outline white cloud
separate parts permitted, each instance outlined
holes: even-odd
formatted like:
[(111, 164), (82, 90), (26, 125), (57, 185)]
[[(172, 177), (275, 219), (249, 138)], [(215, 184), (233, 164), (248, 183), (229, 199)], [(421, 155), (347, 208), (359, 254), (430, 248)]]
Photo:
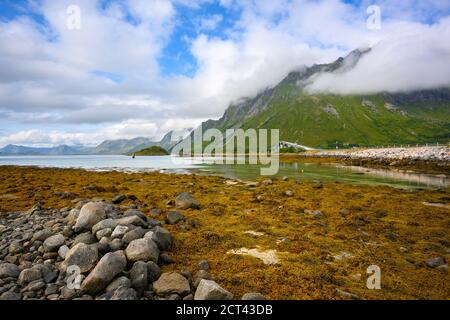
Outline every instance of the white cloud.
[[(220, 117), (229, 103), (242, 97), (253, 95), (263, 88), (274, 85), (293, 69), (302, 65), (330, 62), (357, 47), (378, 44), (370, 54), (353, 71), (338, 78), (327, 75), (320, 76), (309, 89), (344, 93), (391, 89), (400, 90), (449, 85), (450, 47), (446, 39), (450, 39), (450, 25), (448, 17), (431, 26), (423, 23), (426, 17), (442, 14), (450, 9), (448, 1), (433, 0), (425, 2), (410, 0), (378, 1), (384, 18), (381, 31), (371, 31), (366, 28), (366, 8), (373, 1), (364, 1), (358, 8), (337, 0), (321, 1), (299, 0), (219, 0), (221, 5), (242, 14), (231, 29), (222, 30), (226, 36), (212, 37), (208, 31), (217, 29), (229, 17), (221, 15), (208, 15), (199, 17), (199, 28), (202, 33), (189, 40), (190, 49), (199, 67), (192, 79), (181, 75), (169, 77), (161, 75), (158, 60), (178, 24), (180, 5), (194, 10), (210, 0), (156, 0), (152, 1), (134, 0), (113, 2), (102, 11), (93, 0), (43, 0), (41, 5), (36, 1), (36, 7), (49, 23), (45, 27), (30, 19), (22, 17), (0, 24), (0, 103), (1, 124), (9, 124), (0, 134), (0, 145), (8, 143), (64, 143), (86, 141), (93, 144), (104, 138), (143, 136), (161, 136), (165, 131), (197, 125), (203, 119)], [(77, 31), (66, 29), (66, 9), (69, 4), (79, 4), (82, 15), (82, 29)], [(60, 127), (50, 132), (35, 129), (46, 122)], [(84, 132), (77, 130), (80, 124), (96, 125), (97, 129)], [(20, 130), (13, 128), (14, 124), (20, 124)]]

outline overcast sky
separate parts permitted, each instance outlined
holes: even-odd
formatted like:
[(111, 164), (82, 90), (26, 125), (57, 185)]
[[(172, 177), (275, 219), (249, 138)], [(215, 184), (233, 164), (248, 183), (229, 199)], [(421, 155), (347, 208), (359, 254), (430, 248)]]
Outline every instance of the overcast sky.
[[(308, 88), (311, 92), (366, 93), (386, 90), (395, 91), (450, 86), (450, 0), (349, 1), (267, 0), (103, 0), (0, 0), (0, 147), (10, 143), (34, 146), (69, 144), (95, 145), (105, 139), (130, 138), (141, 136), (158, 139), (169, 130), (194, 127), (207, 119), (220, 117), (230, 102), (245, 96), (253, 95), (263, 88), (274, 85), (290, 71), (301, 66), (330, 62), (357, 48), (373, 47), (372, 52), (351, 72), (338, 76), (321, 75)], [(374, 28), (373, 11), (367, 12), (368, 7), (375, 4), (381, 9), (381, 28)], [(75, 22), (76, 13), (71, 4), (80, 9), (80, 29)]]

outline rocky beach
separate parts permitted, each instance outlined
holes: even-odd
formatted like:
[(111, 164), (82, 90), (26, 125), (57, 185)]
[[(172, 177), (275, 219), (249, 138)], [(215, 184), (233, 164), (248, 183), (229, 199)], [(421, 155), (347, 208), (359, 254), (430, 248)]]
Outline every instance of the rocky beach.
[(448, 174), (450, 171), (450, 147), (446, 146), (424, 146), (420, 147), (374, 148), (375, 149), (365, 148), (359, 149), (331, 150), (309, 151), (301, 154), (291, 155), (282, 155), (283, 161), (291, 161), (301, 159), (308, 161), (325, 162), (341, 162), (349, 164), (355, 164), (363, 166), (382, 167), (388, 167), (423, 172)]
[[(95, 172), (80, 170), (0, 166), (0, 300), (34, 299), (45, 300), (128, 300), (331, 299), (449, 299), (450, 285), (448, 267), (450, 244), (449, 190), (397, 189), (381, 186), (358, 186), (344, 183), (261, 178), (256, 181), (231, 180), (219, 177), (152, 173)], [(382, 273), (381, 290), (369, 290), (366, 284), (368, 267), (378, 265)]]

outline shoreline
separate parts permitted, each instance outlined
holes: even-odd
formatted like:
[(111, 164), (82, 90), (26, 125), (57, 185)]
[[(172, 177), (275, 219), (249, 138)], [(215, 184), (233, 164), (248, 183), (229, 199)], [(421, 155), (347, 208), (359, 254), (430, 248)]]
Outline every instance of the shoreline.
[[(84, 199), (109, 203), (119, 195), (125, 195), (127, 199), (117, 205), (119, 210), (127, 210), (134, 207), (145, 215), (161, 222), (174, 237), (174, 246), (168, 253), (175, 263), (162, 266), (163, 272), (188, 270), (196, 273), (198, 261), (207, 260), (210, 266), (209, 274), (221, 286), (232, 293), (236, 299), (249, 292), (259, 292), (269, 299), (345, 299), (341, 291), (356, 295), (361, 299), (448, 299), (450, 290), (449, 274), (429, 267), (425, 262), (434, 257), (443, 257), (447, 262), (450, 258), (450, 241), (447, 228), (450, 224), (448, 192), (440, 190), (404, 190), (383, 186), (353, 185), (342, 183), (311, 181), (306, 182), (260, 179), (253, 184), (212, 176), (147, 173), (93, 172), (77, 169), (47, 169), (15, 167), (0, 167), (0, 217), (5, 217), (5, 213), (18, 212), (23, 214), (39, 202), (45, 210), (68, 210)], [(383, 272), (382, 290), (368, 290), (365, 286), (366, 267), (373, 264), (380, 265)], [(200, 203), (200, 209), (179, 209), (174, 206), (174, 200), (180, 192), (190, 192)], [(175, 210), (185, 217), (185, 221), (172, 225), (166, 224), (166, 214)], [(265, 264), (262, 258), (268, 259), (276, 255), (276, 264)], [(248, 256), (257, 252), (260, 258)], [(158, 209), (160, 213), (154, 216), (153, 209)]]

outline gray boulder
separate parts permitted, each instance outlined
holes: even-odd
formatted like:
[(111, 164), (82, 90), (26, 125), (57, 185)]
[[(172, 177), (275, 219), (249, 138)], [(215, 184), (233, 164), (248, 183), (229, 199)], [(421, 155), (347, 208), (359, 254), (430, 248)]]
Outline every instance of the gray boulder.
[(46, 252), (54, 252), (58, 250), (64, 243), (65, 241), (65, 237), (61, 234), (56, 234), (46, 239), (43, 244), (44, 250)]
[(10, 263), (2, 263), (4, 264), (0, 264), (0, 279), (5, 278), (16, 278), (19, 276), (20, 272), (19, 268), (14, 264)]
[(93, 294), (97, 293), (107, 287), (110, 282), (121, 272), (125, 269), (127, 262), (126, 257), (123, 251), (117, 251), (112, 253), (108, 253), (104, 256), (102, 258), (88, 276), (83, 282), (81, 288), (84, 292)]
[(229, 292), (222, 288), (215, 282), (211, 280), (207, 280), (203, 279), (200, 282), (195, 293), (194, 300), (233, 300), (233, 295)]
[(92, 234), (96, 234), (99, 231), (103, 229), (113, 229), (115, 228), (117, 224), (115, 220), (111, 219), (106, 219), (99, 222), (92, 227)]
[(157, 262), (159, 257), (159, 250), (155, 242), (150, 239), (138, 239), (132, 241), (127, 247), (125, 251), (126, 256), (129, 262), (133, 262), (142, 261), (146, 262), (150, 261)]
[(66, 270), (70, 266), (77, 266), (80, 268), (80, 272), (83, 273), (90, 271), (96, 264), (98, 260), (98, 248), (94, 245), (87, 245), (83, 243), (79, 243), (69, 250), (66, 255), (64, 261), (61, 265), (62, 270)]
[(169, 250), (172, 245), (173, 239), (172, 235), (165, 229), (161, 227), (155, 227), (155, 229), (146, 233), (144, 237), (144, 238), (148, 238), (153, 240), (158, 246), (160, 250), (164, 251)]
[(103, 204), (99, 202), (89, 202), (83, 206), (77, 219), (74, 228), (75, 232), (87, 231), (92, 229), (93, 226), (106, 218), (106, 213), (105, 208)]
[(170, 273), (166, 273), (162, 274), (158, 280), (153, 283), (153, 288), (156, 294), (160, 296), (167, 296), (173, 294), (177, 294), (181, 296), (184, 296), (190, 293), (190, 288), (189, 281), (179, 273), (172, 272)]

